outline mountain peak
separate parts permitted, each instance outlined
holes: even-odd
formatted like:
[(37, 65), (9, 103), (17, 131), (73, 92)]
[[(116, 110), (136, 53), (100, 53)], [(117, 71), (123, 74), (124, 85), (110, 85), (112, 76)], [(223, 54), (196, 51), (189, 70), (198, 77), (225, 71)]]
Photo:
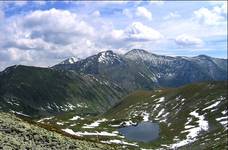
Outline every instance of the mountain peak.
[(135, 53), (142, 54), (151, 54), (149, 52), (143, 49), (133, 49), (131, 50), (124, 55)]
[(98, 53), (98, 62), (101, 63), (114, 63), (116, 61), (120, 61), (121, 58), (115, 53), (111, 50), (106, 50), (108, 51), (105, 51)]
[(106, 50), (108, 51), (103, 51), (98, 53), (99, 57), (101, 55), (110, 55), (114, 54), (112, 50)]
[(124, 56), (129, 59), (134, 60), (151, 60), (155, 58), (156, 57), (158, 56), (156, 55), (151, 53), (145, 50), (141, 49), (134, 49), (130, 51), (125, 54)]
[(79, 58), (74, 56), (72, 57), (71, 57), (61, 62), (60, 64), (73, 64), (82, 59)]
[(195, 57), (207, 59), (210, 58), (209, 56), (205, 55), (199, 55)]

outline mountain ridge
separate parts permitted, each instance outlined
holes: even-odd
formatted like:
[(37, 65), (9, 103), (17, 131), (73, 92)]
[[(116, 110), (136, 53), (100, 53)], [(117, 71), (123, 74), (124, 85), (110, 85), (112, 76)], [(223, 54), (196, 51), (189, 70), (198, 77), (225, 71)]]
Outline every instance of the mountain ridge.
[[(97, 76), (104, 77), (113, 82), (130, 91), (147, 88), (148, 89), (152, 89), (160, 86), (175, 87), (194, 82), (210, 80), (227, 80), (227, 59), (223, 59), (215, 58), (203, 55), (192, 57), (183, 57), (179, 56), (175, 57), (154, 54), (142, 49), (134, 49), (122, 55), (114, 53), (112, 50), (104, 51), (86, 58), (73, 64), (65, 65), (57, 64), (52, 68), (63, 70), (69, 70), (83, 73), (88, 74), (92, 74)], [(106, 61), (98, 61), (101, 58)]]

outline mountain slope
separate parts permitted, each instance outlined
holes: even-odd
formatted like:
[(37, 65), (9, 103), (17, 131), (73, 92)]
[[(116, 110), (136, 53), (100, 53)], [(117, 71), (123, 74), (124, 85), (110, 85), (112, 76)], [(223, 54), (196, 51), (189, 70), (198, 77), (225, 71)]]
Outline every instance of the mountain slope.
[(144, 50), (138, 49), (134, 49), (123, 55), (116, 54), (110, 50), (108, 51), (102, 52), (82, 60), (78, 61), (73, 64), (59, 64), (52, 67), (54, 68), (64, 70), (73, 70), (77, 72), (82, 72), (82, 73), (95, 75), (97, 77), (101, 77), (119, 85), (128, 91), (132, 91), (142, 89), (153, 89), (159, 87), (176, 87), (190, 83), (202, 81), (227, 80), (227, 59), (223, 59), (213, 58), (208, 56), (202, 55), (195, 57), (174, 57), (158, 55), (150, 53)]
[(228, 114), (227, 109), (228, 102), (227, 101), (227, 81), (222, 81), (220, 82), (209, 82), (193, 84), (178, 88), (170, 89), (164, 89), (153, 91), (140, 91), (132, 93), (112, 109), (108, 111), (104, 117), (110, 119), (115, 119), (122, 120), (120, 119), (134, 120), (142, 120), (146, 115), (150, 121), (159, 122), (161, 128), (160, 139), (154, 143), (142, 145), (146, 147), (157, 146), (165, 148), (183, 148), (183, 149), (191, 147), (193, 149), (211, 149), (216, 148), (221, 149), (225, 149), (226, 145), (227, 137)]
[(33, 116), (33, 117), (41, 115), (48, 115), (62, 112), (71, 111), (78, 112), (82, 114), (93, 114), (102, 113), (118, 102), (125, 92), (119, 87), (105, 80), (98, 79), (91, 75), (85, 75), (72, 72), (64, 71), (59, 71), (54, 69), (33, 67), (23, 66), (15, 66), (5, 69), (0, 75), (0, 109), (7, 111), (13, 111)]
[(155, 76), (158, 81), (159, 85), (163, 86), (174, 87), (200, 81), (223, 80), (227, 80), (227, 60), (223, 59), (212, 58), (208, 56), (202, 55), (195, 57), (174, 57), (158, 55), (150, 53), (144, 50), (136, 49), (135, 49), (123, 55), (125, 56), (125, 57), (134, 61), (138, 63), (138, 64), (142, 64), (155, 74), (157, 76)]
[[(61, 114), (51, 118), (44, 118), (37, 121), (54, 126), (66, 132), (89, 139), (99, 141), (103, 143), (122, 145), (131, 149), (189, 149), (189, 148), (198, 150), (199, 149), (226, 149), (228, 117), (227, 106), (227, 81), (220, 81), (218, 82), (206, 82), (191, 84), (177, 88), (168, 88), (151, 91), (136, 91), (123, 98), (123, 100), (112, 108), (105, 114), (96, 116), (84, 117), (72, 113), (70, 114)], [(154, 141), (146, 143), (129, 140), (118, 131), (120, 127), (138, 124), (143, 121), (150, 121), (154, 123), (158, 123), (160, 128), (159, 138)]]

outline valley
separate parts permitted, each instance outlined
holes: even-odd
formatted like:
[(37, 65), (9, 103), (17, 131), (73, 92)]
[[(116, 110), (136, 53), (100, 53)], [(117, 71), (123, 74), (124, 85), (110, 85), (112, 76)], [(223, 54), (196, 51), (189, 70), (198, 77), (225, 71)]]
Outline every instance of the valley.
[[(72, 114), (56, 116), (57, 117), (43, 119), (41, 122), (55, 126), (61, 130), (76, 136), (88, 138), (94, 140), (98, 140), (102, 143), (115, 144), (119, 145), (120, 144), (131, 149), (137, 149), (140, 147), (141, 149), (152, 148), (172, 149), (176, 148), (180, 149), (184, 149), (190, 146), (197, 149), (200, 147), (201, 149), (214, 148), (225, 149), (227, 138), (226, 134), (227, 130), (227, 94), (226, 92), (227, 82), (209, 82), (207, 83), (201, 83), (189, 85), (175, 89), (168, 89), (153, 91), (140, 91), (133, 93), (128, 96), (115, 107), (103, 115), (94, 117), (84, 118)], [(118, 128), (133, 125), (142, 122), (141, 121), (158, 123), (160, 127), (159, 138), (151, 142), (147, 142), (147, 143), (128, 140), (118, 131)]]

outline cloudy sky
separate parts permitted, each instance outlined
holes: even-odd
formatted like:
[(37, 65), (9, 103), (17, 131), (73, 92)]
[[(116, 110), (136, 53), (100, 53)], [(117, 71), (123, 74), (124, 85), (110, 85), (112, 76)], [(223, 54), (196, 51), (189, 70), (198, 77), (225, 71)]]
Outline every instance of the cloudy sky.
[(195, 56), (201, 54), (222, 58), (227, 58), (227, 2), (206, 1), (198, 2), (188, 1), (184, 2), (166, 1), (145, 1), (127, 2), (115, 1), (107, 2), (103, 1), (89, 2), (90, 1), (73, 2), (33, 1), (35, 2), (19, 1), (9, 2), (0, 1), (0, 71), (11, 65), (18, 64), (41, 66), (51, 66), (71, 56), (76, 56), (82, 58), (89, 56), (98, 52), (110, 49), (118, 53), (124, 53), (131, 49), (137, 48), (145, 49), (153, 53), (175, 56), (179, 55), (186, 56)]

